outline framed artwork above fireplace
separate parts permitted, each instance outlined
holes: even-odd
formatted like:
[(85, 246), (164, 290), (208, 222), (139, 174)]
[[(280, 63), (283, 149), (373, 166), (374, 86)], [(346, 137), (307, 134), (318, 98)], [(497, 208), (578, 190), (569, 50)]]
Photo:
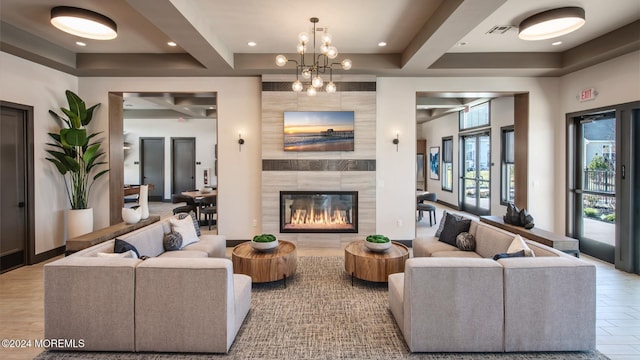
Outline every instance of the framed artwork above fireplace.
[(353, 111), (286, 111), (284, 114), (284, 151), (354, 151), (354, 118), (355, 116)]

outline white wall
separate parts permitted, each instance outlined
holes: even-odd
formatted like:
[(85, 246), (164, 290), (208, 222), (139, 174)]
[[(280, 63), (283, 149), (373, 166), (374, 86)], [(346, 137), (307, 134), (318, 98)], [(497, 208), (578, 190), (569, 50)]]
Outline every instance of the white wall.
[[(453, 165), (453, 192), (442, 191), (441, 180), (433, 180), (429, 178), (429, 173), (428, 164), (426, 169), (427, 185), (427, 190), (436, 193), (439, 201), (454, 205), (458, 205), (459, 183), (459, 162), (458, 158), (459, 148), (459, 141), (458, 130), (459, 126), (458, 119), (458, 113), (453, 113), (431, 121), (421, 124), (420, 129), (423, 138), (427, 140), (427, 154), (431, 146), (439, 146), (442, 158), (442, 137), (453, 136), (453, 157), (454, 161)], [(443, 172), (441, 164), (441, 174)]]
[[(216, 92), (218, 96), (218, 219), (218, 230), (230, 240), (251, 238), (253, 234), (252, 220), (261, 218), (260, 195), (261, 160), (260, 155), (260, 111), (261, 107), (260, 94), (261, 89), (259, 77), (236, 77), (232, 78), (220, 77), (150, 78), (86, 77), (79, 80), (79, 90), (88, 102), (100, 102), (108, 104), (108, 92)], [(94, 215), (96, 228), (108, 226), (109, 220), (109, 199), (106, 181), (103, 188), (93, 193), (98, 197), (99, 206)], [(103, 110), (94, 120), (102, 131), (108, 132), (108, 114)], [(237, 141), (239, 131), (246, 141), (240, 152)]]
[[(34, 107), (34, 164), (35, 228), (35, 253), (38, 254), (64, 245), (66, 237), (65, 220), (65, 210), (70, 208), (62, 177), (51, 163), (45, 160), (47, 156), (45, 144), (49, 141), (48, 132), (56, 132), (61, 126), (47, 112), (52, 109), (60, 114), (59, 107), (68, 107), (64, 92), (69, 89), (77, 93), (78, 79), (73, 76), (27, 61), (0, 51), (0, 99), (6, 101)], [(97, 205), (91, 201), (88, 206)], [(104, 108), (97, 112), (106, 112)]]
[(217, 184), (217, 178), (213, 175), (214, 169), (216, 134), (216, 120), (204, 118), (200, 119), (186, 119), (180, 120), (176, 118), (170, 119), (130, 119), (124, 118), (125, 141), (131, 142), (131, 149), (125, 151), (124, 166), (124, 184), (140, 184), (140, 137), (163, 137), (165, 141), (164, 148), (164, 199), (170, 200), (172, 187), (171, 160), (171, 138), (178, 137), (196, 137), (196, 162), (201, 162), (196, 167), (196, 188), (202, 188), (204, 184), (203, 174), (205, 169), (210, 169), (209, 185)]

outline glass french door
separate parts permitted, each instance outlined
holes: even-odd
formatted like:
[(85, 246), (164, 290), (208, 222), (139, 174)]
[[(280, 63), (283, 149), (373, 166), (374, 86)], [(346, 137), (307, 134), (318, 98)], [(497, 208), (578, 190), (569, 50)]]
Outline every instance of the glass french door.
[(463, 135), (461, 138), (462, 153), (463, 161), (461, 161), (461, 197), (460, 201), (462, 210), (478, 215), (489, 215), (491, 206), (490, 199), (490, 178), (490, 158), (491, 141), (489, 131), (470, 135)]
[(581, 251), (609, 262), (614, 262), (614, 255), (616, 231), (615, 219), (616, 215), (616, 115), (614, 110), (604, 112), (584, 115), (576, 119), (576, 177), (575, 181), (574, 236), (580, 240)]

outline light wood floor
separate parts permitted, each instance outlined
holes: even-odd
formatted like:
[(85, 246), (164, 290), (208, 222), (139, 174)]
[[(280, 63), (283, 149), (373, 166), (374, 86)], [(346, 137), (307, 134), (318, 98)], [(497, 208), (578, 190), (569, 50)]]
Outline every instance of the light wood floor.
[[(597, 349), (613, 360), (640, 359), (640, 276), (619, 271), (610, 264), (604, 263), (587, 256), (581, 256), (584, 260), (594, 263), (597, 269)], [(22, 267), (0, 275), (0, 339), (42, 339), (44, 334), (43, 311), (43, 263), (34, 265)], [(14, 360), (31, 359), (44, 350), (39, 348), (9, 349), (0, 347), (0, 360)], [(344, 256), (343, 249), (319, 248), (298, 248), (298, 256)], [(417, 223), (417, 234), (434, 234), (437, 225), (429, 226), (427, 218)], [(227, 248), (227, 257), (231, 256), (231, 248)], [(438, 210), (438, 224), (442, 213)]]

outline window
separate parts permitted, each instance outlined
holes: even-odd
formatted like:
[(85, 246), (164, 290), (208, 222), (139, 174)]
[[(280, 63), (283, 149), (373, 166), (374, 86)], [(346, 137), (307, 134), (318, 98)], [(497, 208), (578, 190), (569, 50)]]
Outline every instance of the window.
[(490, 106), (488, 101), (484, 103), (471, 107), (467, 110), (459, 111), (459, 128), (461, 131), (490, 125)]
[(501, 144), (502, 148), (501, 153), (501, 204), (505, 205), (508, 203), (513, 203), (515, 200), (514, 157), (514, 127), (512, 126), (501, 128), (501, 136), (502, 140)]
[(442, 167), (441, 176), (442, 182), (442, 190), (449, 191), (453, 192), (453, 137), (446, 137), (442, 139), (442, 147), (443, 151), (442, 158)]

